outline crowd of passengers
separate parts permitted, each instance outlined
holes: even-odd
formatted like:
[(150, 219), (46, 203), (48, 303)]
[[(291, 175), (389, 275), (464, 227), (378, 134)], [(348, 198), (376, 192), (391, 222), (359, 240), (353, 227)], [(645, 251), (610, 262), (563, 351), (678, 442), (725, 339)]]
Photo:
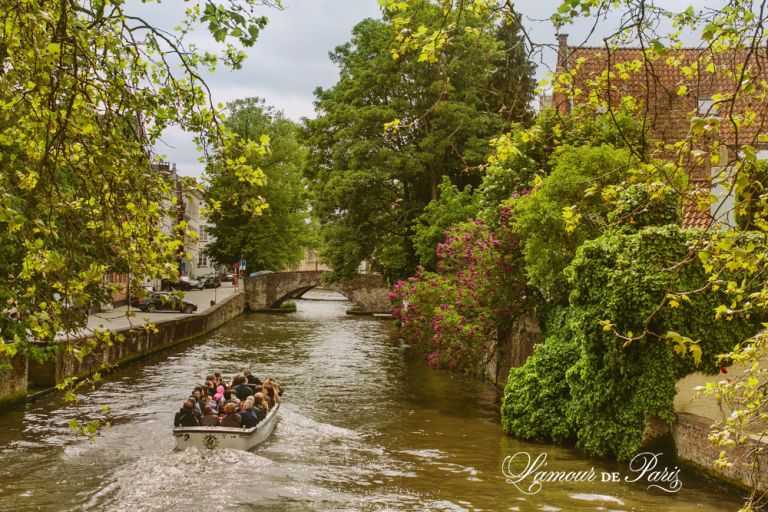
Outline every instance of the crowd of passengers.
[(282, 391), (273, 377), (268, 377), (263, 381), (246, 369), (243, 374), (234, 376), (230, 382), (223, 380), (220, 373), (215, 373), (206, 377), (205, 385), (195, 387), (190, 397), (185, 400), (180, 410), (175, 414), (174, 427), (209, 426), (218, 426), (236, 428), (249, 428), (254, 427), (265, 418), (271, 409), (279, 402)]

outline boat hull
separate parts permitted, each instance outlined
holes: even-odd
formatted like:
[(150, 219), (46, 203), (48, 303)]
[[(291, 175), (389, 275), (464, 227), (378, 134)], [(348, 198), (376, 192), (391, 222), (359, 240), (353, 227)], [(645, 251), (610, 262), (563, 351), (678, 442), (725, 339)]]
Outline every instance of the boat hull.
[(173, 432), (176, 442), (176, 449), (181, 450), (194, 447), (207, 450), (225, 449), (250, 450), (262, 443), (270, 436), (277, 422), (277, 413), (281, 404), (277, 404), (261, 422), (255, 427), (247, 429), (241, 429), (225, 427), (186, 427), (174, 428)]

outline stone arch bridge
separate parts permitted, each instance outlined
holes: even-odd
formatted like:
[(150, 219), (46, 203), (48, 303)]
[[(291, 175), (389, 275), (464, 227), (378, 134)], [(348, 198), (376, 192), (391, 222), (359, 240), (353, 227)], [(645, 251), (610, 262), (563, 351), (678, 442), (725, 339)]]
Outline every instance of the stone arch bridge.
[(248, 277), (244, 280), (247, 304), (250, 310), (255, 311), (271, 309), (279, 306), (285, 300), (301, 297), (306, 292), (315, 287), (320, 286), (340, 293), (359, 306), (364, 313), (380, 313), (389, 312), (390, 306), (388, 295), (389, 289), (382, 277), (376, 274), (361, 274), (336, 282), (327, 284), (322, 281), (328, 271), (297, 271), (295, 272), (275, 272), (252, 277)]

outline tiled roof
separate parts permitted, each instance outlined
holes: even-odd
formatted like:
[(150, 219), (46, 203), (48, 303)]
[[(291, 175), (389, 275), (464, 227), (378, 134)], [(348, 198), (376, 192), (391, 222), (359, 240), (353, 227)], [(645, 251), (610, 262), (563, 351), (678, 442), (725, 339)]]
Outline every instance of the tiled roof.
[[(700, 49), (687, 49), (671, 50), (661, 58), (646, 61), (640, 48), (623, 48), (615, 49), (575, 47), (567, 46), (567, 59), (559, 60), (575, 73), (573, 96), (574, 103), (585, 102), (590, 92), (616, 106), (624, 96), (634, 96), (651, 125), (652, 137), (664, 143), (672, 143), (683, 139), (688, 134), (692, 115), (697, 115), (699, 98), (710, 98), (714, 93), (727, 94), (735, 92), (741, 86), (739, 65), (746, 61), (748, 70), (754, 73), (754, 83), (768, 80), (768, 57), (763, 50), (748, 57), (745, 52), (716, 54)], [(758, 134), (768, 132), (768, 101), (752, 100), (735, 101), (733, 108), (723, 104), (717, 114), (723, 118), (720, 133), (721, 140), (730, 145), (754, 143)], [(738, 129), (735, 122), (748, 109), (758, 113), (753, 123), (741, 123)], [(636, 60), (642, 62), (641, 68), (624, 72), (620, 68)], [(609, 89), (604, 78), (601, 83), (597, 78), (606, 77), (608, 68), (612, 72)], [(686, 74), (685, 69), (699, 67), (699, 74)]]
[(685, 200), (682, 205), (683, 221), (683, 226), (686, 228), (703, 228), (705, 229), (709, 227), (713, 224), (713, 219), (708, 211), (702, 211), (694, 201)]
[[(714, 54), (705, 49), (695, 48), (670, 50), (663, 57), (645, 60), (643, 51), (638, 48), (620, 48), (609, 51), (605, 48), (567, 46), (567, 38), (560, 37), (559, 72), (567, 71), (574, 75), (568, 98), (560, 92), (554, 95), (553, 103), (559, 109), (567, 111), (570, 99), (574, 104), (586, 103), (591, 95), (615, 107), (627, 96), (633, 96), (650, 129), (650, 137), (664, 145), (673, 144), (685, 139), (689, 135), (692, 117), (699, 116), (699, 99), (711, 98), (714, 94), (729, 95), (741, 90), (747, 84), (742, 79), (742, 65), (747, 75), (752, 74), (752, 84), (764, 94), (768, 91), (768, 48), (760, 48), (753, 53), (733, 52)], [(756, 93), (750, 97), (723, 104), (713, 114), (721, 118), (720, 131), (712, 136), (729, 147), (760, 143), (759, 136), (768, 133), (768, 100)], [(699, 208), (695, 199), (686, 198), (682, 206), (685, 228), (707, 228), (715, 224), (707, 208), (704, 212)], [(693, 193), (685, 195), (696, 196), (696, 189), (708, 190), (711, 165), (708, 157), (694, 165), (691, 152), (684, 165), (692, 179), (691, 185)], [(746, 112), (755, 112), (750, 122), (743, 119)], [(659, 156), (670, 157), (669, 153), (661, 149)], [(698, 73), (689, 71), (698, 68)]]

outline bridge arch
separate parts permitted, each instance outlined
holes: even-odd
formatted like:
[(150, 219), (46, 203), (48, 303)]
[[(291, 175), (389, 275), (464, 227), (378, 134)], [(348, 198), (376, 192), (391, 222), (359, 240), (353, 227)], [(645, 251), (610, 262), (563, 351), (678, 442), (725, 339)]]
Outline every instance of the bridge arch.
[(325, 284), (323, 280), (328, 271), (297, 271), (295, 272), (279, 272), (244, 278), (244, 284), (248, 306), (252, 311), (266, 310), (276, 307), (285, 300), (299, 297), (311, 289), (318, 286), (324, 286), (343, 295), (360, 307), (363, 312), (374, 313), (381, 313), (389, 311), (388, 287), (380, 275), (372, 274), (361, 274), (330, 284)]

